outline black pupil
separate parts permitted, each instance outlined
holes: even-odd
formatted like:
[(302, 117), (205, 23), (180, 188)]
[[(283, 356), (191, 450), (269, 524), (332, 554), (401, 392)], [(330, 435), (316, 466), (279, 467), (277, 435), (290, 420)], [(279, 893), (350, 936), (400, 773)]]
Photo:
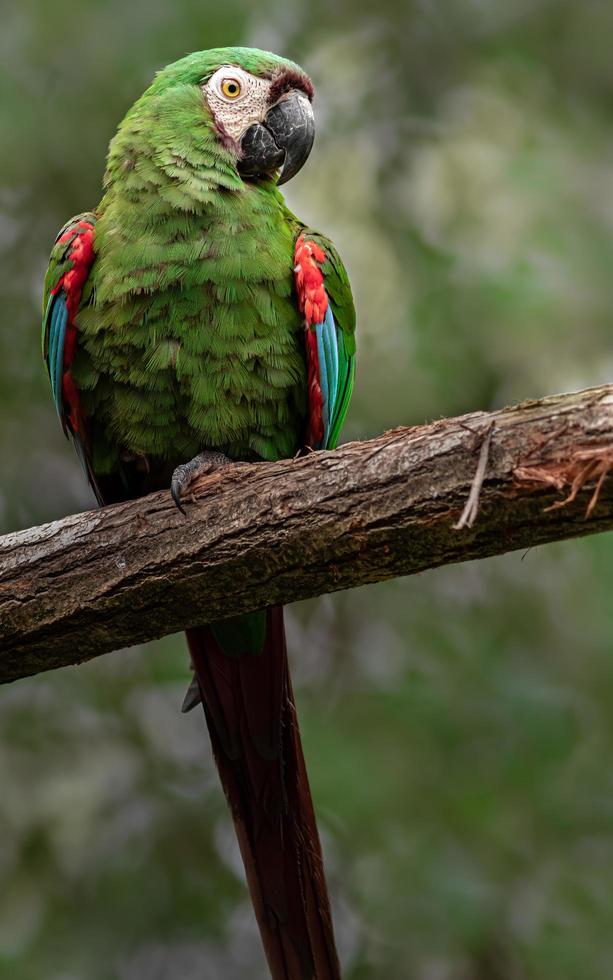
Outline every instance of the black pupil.
[(236, 94), (238, 87), (236, 83), (232, 82), (228, 83), (228, 88), (229, 94)]

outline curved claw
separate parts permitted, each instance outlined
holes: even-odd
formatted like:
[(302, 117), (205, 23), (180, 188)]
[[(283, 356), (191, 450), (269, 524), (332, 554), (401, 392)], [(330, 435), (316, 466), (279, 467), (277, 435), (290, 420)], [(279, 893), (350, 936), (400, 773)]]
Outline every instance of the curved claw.
[(186, 517), (186, 512), (182, 503), (182, 495), (198, 476), (209, 473), (213, 470), (231, 463), (230, 459), (220, 452), (205, 451), (187, 462), (176, 467), (172, 475), (170, 491), (174, 502), (180, 512)]
[(190, 711), (202, 702), (202, 697), (200, 688), (195, 673), (186, 692), (181, 708), (181, 713), (187, 713)]
[(174, 472), (172, 477), (170, 490), (172, 498), (178, 510), (186, 517), (186, 511), (182, 504), (181, 499), (182, 484), (179, 477), (177, 475), (177, 471), (182, 467), (178, 467)]

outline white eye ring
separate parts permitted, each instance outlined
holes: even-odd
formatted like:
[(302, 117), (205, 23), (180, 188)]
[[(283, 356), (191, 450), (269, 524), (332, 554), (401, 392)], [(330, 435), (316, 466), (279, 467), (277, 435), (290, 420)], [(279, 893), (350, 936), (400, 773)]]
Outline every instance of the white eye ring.
[(234, 66), (224, 66), (212, 77), (210, 83), (215, 93), (219, 98), (228, 103), (235, 103), (240, 101), (247, 94), (249, 76)]

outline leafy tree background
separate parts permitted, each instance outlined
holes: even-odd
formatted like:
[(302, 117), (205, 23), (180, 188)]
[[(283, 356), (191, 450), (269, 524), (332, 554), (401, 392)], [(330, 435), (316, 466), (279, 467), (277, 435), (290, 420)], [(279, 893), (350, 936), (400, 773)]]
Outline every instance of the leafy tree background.
[[(335, 239), (352, 275), (359, 314), (359, 371), (345, 438), (364, 438), (383, 429), (610, 380), (613, 375), (613, 6), (603, 0), (395, 0), (226, 1), (23, 0), (3, 3), (0, 39), (0, 527), (5, 530), (37, 524), (93, 505), (76, 460), (57, 424), (39, 354), (40, 290), (50, 244), (65, 219), (98, 201), (106, 147), (119, 119), (160, 67), (194, 49), (232, 43), (254, 44), (294, 56), (312, 74), (317, 87), (318, 138), (309, 164), (286, 191), (292, 208)], [(306, 749), (328, 862), (340, 947), (348, 980), (609, 980), (613, 973), (613, 550), (609, 537), (598, 537), (440, 571), (294, 606), (289, 613), (290, 643)], [(266, 976), (237, 852), (200, 716), (178, 714), (188, 664), (181, 636), (13, 685), (0, 691), (0, 977), (15, 980), (196, 980)]]

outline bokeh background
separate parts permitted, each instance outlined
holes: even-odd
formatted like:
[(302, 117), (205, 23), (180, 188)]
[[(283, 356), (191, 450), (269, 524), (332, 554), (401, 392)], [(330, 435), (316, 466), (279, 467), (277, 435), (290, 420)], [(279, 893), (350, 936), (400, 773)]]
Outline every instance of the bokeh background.
[[(359, 371), (345, 438), (364, 438), (387, 428), (611, 380), (613, 365), (613, 6), (605, 0), (334, 0), (223, 0), (79, 0), (1, 0), (0, 45), (0, 528), (25, 528), (93, 505), (75, 457), (57, 424), (39, 354), (40, 291), (50, 244), (66, 218), (97, 203), (108, 141), (119, 119), (161, 66), (194, 49), (238, 42), (272, 49), (301, 61), (317, 85), (318, 138), (309, 164), (286, 191), (292, 209), (335, 239), (351, 273), (359, 315)], [(288, 616), (291, 652), (306, 750), (328, 864), (346, 980), (611, 980), (613, 966), (613, 546), (603, 535), (452, 568), (293, 606)], [(21, 682), (0, 690), (0, 977), (4, 980), (258, 980), (267, 977), (233, 836), (200, 716), (178, 714), (188, 663), (180, 636)]]

